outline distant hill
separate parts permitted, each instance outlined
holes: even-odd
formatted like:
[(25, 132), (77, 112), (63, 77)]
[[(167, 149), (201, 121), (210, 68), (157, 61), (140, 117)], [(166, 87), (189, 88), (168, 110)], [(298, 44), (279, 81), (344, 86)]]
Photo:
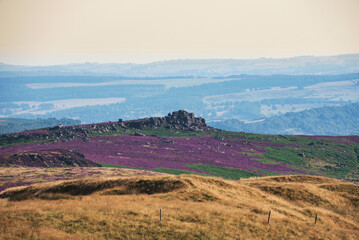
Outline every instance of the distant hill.
[(37, 129), (56, 126), (61, 124), (65, 126), (76, 125), (81, 124), (81, 121), (77, 120), (69, 119), (64, 118), (59, 120), (54, 118), (42, 119), (33, 119), (11, 118), (0, 118), (0, 134), (10, 133), (21, 132), (27, 130)]
[(283, 115), (275, 116), (267, 118), (262, 121), (245, 123), (245, 122), (234, 119), (211, 123), (215, 127), (222, 129), (233, 131), (241, 131), (254, 133), (273, 134), (292, 134), (315, 135), (359, 135), (359, 102), (342, 106), (333, 106), (329, 107), (315, 108), (298, 112), (290, 112)]
[(286, 58), (230, 59), (189, 59), (162, 61), (143, 64), (134, 64), (128, 63), (124, 64), (110, 63), (106, 64), (92, 63), (83, 63), (62, 65), (44, 66), (23, 66), (0, 64), (0, 75), (9, 76), (45, 76), (88, 75), (99, 76), (97, 75), (115, 76), (140, 77), (155, 77), (192, 76), (215, 77), (243, 74), (268, 75), (275, 74), (284, 74), (295, 75), (302, 74), (306, 75), (310, 74), (313, 75), (354, 73), (359, 71), (359, 54), (344, 54), (346, 55), (326, 56), (302, 56)]
[[(38, 166), (65, 166), (88, 165), (87, 159), (104, 167), (131, 168), (174, 174), (195, 174), (217, 176), (229, 179), (238, 179), (256, 176), (263, 176), (297, 174), (310, 174), (331, 177), (359, 182), (358, 164), (359, 144), (359, 136), (332, 137), (328, 136), (294, 136), (253, 134), (224, 131), (208, 126), (203, 118), (196, 118), (193, 114), (183, 111), (177, 111), (164, 117), (155, 117), (126, 121), (108, 122), (93, 124), (47, 128), (13, 134), (6, 134), (0, 135), (0, 167)], [(61, 157), (56, 153), (61, 152)]]

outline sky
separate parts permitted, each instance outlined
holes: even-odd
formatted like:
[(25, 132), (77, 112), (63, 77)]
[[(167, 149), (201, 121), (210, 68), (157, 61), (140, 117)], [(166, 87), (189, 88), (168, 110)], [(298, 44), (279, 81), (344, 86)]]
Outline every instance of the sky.
[(355, 53), (359, 53), (359, 0), (183, 0), (0, 0), (0, 62), (11, 64), (32, 65), (49, 65), (82, 62), (97, 62), (102, 63), (113, 62), (122, 63), (129, 62), (142, 63), (174, 59), (185, 59), (230, 58), (238, 59), (263, 57), (276, 58), (309, 55), (322, 56)]

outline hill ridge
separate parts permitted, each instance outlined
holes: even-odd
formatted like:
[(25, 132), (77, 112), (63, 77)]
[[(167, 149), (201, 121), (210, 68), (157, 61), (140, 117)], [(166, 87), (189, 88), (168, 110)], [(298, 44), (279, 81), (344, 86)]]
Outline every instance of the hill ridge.
[[(176, 176), (165, 175), (150, 177), (146, 176), (125, 178), (87, 179), (35, 185), (23, 188), (15, 188), (6, 190), (0, 194), (0, 221), (4, 222), (0, 227), (0, 238), (11, 239), (18, 234), (25, 236), (36, 235), (40, 239), (56, 236), (61, 239), (78, 239), (92, 237), (98, 239), (136, 239), (140, 238), (157, 239), (235, 239), (239, 238), (252, 239), (354, 239), (359, 235), (358, 208), (358, 185), (329, 178), (312, 176), (289, 176), (254, 178), (237, 181), (230, 181), (217, 178), (188, 175)], [(267, 216), (271, 212), (270, 220)]]
[(123, 121), (120, 118), (118, 122), (109, 122), (78, 125), (68, 126), (58, 125), (58, 126), (23, 132), (0, 135), (0, 143), (14, 143), (20, 141), (46, 140), (51, 139), (55, 141), (66, 141), (81, 138), (85, 138), (89, 137), (91, 133), (94, 134), (98, 133), (99, 134), (110, 132), (119, 132), (121, 129), (127, 131), (130, 129), (151, 129), (161, 127), (172, 130), (197, 131), (204, 131), (215, 130), (215, 128), (208, 126), (204, 118), (199, 117), (195, 117), (194, 113), (190, 113), (184, 110), (179, 110), (171, 113), (164, 117), (153, 117), (134, 120)]
[[(359, 181), (358, 157), (359, 151), (359, 137), (355, 136), (332, 137), (328, 136), (303, 136), (265, 135), (224, 131), (208, 126), (205, 120), (183, 110), (179, 110), (164, 117), (154, 117), (135, 120), (102, 123), (70, 126), (66, 127), (62, 126), (13, 134), (0, 135), (0, 165), (4, 167), (17, 166), (86, 166), (85, 159), (105, 167), (128, 168), (142, 169), (165, 173), (178, 174), (186, 173), (218, 176), (230, 179), (238, 179), (255, 176), (299, 174), (308, 174), (319, 175), (344, 179), (351, 181)], [(62, 149), (65, 156), (73, 162), (52, 163), (48, 161), (54, 149)], [(84, 155), (74, 159), (74, 152)], [(42, 161), (41, 165), (36, 160)]]

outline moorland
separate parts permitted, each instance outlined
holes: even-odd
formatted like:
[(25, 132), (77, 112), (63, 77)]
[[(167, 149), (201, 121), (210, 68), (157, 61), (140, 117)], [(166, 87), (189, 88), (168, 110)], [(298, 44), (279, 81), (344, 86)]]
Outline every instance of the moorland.
[(209, 126), (204, 119), (181, 109), (164, 117), (154, 117), (135, 120), (68, 126), (61, 125), (34, 130), (0, 135), (0, 229), (0, 239), (247, 239), (356, 239), (359, 233), (359, 202), (358, 170), (359, 136), (326, 136), (270, 135), (226, 131)]

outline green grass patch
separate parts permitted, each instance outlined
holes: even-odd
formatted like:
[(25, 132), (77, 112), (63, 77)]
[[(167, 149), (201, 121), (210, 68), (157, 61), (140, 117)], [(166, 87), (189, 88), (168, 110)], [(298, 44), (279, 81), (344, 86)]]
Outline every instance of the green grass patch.
[(187, 165), (187, 167), (207, 172), (214, 176), (216, 176), (228, 179), (232, 179), (237, 180), (242, 178), (246, 178), (258, 176), (262, 176), (261, 175), (245, 170), (238, 169), (232, 168), (219, 167), (210, 165), (194, 164), (190, 164), (192, 165)]
[(208, 174), (195, 172), (191, 171), (183, 170), (174, 169), (164, 168), (158, 168), (150, 170), (153, 171), (164, 173), (172, 174), (176, 175), (187, 174), (192, 174), (206, 176), (211, 176)]
[[(261, 153), (254, 153), (248, 152), (250, 153), (246, 152), (238, 152), (236, 153), (248, 156), (258, 157), (262, 157), (264, 155)], [(246, 150), (251, 151), (249, 149), (244, 149), (242, 150)]]
[(266, 159), (273, 160), (277, 162), (290, 164), (295, 165), (305, 165), (306, 161), (305, 158), (304, 158), (299, 155), (303, 153), (307, 155), (308, 155), (308, 152), (303, 149), (296, 148), (298, 149), (296, 149), (292, 147), (268, 147), (266, 148), (267, 152), (264, 155)]
[(279, 164), (278, 161), (272, 160), (273, 159), (259, 158), (251, 158), (251, 160), (267, 164)]
[(265, 158), (281, 163), (289, 164), (301, 167), (311, 171), (319, 172), (328, 177), (341, 178), (345, 178), (347, 174), (348, 174), (357, 168), (359, 164), (357, 154), (354, 152), (358, 144), (349, 145), (337, 144), (333, 143), (329, 144), (320, 142), (300, 147), (266, 147), (267, 151), (264, 155)]
[(280, 175), (282, 174), (274, 172), (267, 170), (263, 169), (253, 168), (253, 170), (254, 170), (261, 173), (266, 174), (268, 176), (275, 176)]
[(259, 134), (240, 132), (222, 131), (224, 132), (212, 132), (211, 134), (215, 139), (222, 140), (230, 140), (234, 141), (239, 139), (239, 138), (244, 140), (256, 142), (269, 142), (283, 144), (289, 144), (302, 145), (304, 146), (310, 144), (328, 144), (337, 141), (337, 139), (329, 139), (324, 137), (319, 139), (313, 139), (302, 136), (278, 135), (263, 134)]
[(122, 135), (125, 133), (121, 131), (116, 131), (100, 132), (102, 133), (94, 131), (91, 129), (89, 129), (88, 132), (89, 132), (89, 136), (109, 136)]
[[(287, 173), (291, 175), (299, 175), (302, 173), (298, 173), (289, 171), (284, 171)], [(314, 175), (318, 175), (320, 174), (316, 174)]]

